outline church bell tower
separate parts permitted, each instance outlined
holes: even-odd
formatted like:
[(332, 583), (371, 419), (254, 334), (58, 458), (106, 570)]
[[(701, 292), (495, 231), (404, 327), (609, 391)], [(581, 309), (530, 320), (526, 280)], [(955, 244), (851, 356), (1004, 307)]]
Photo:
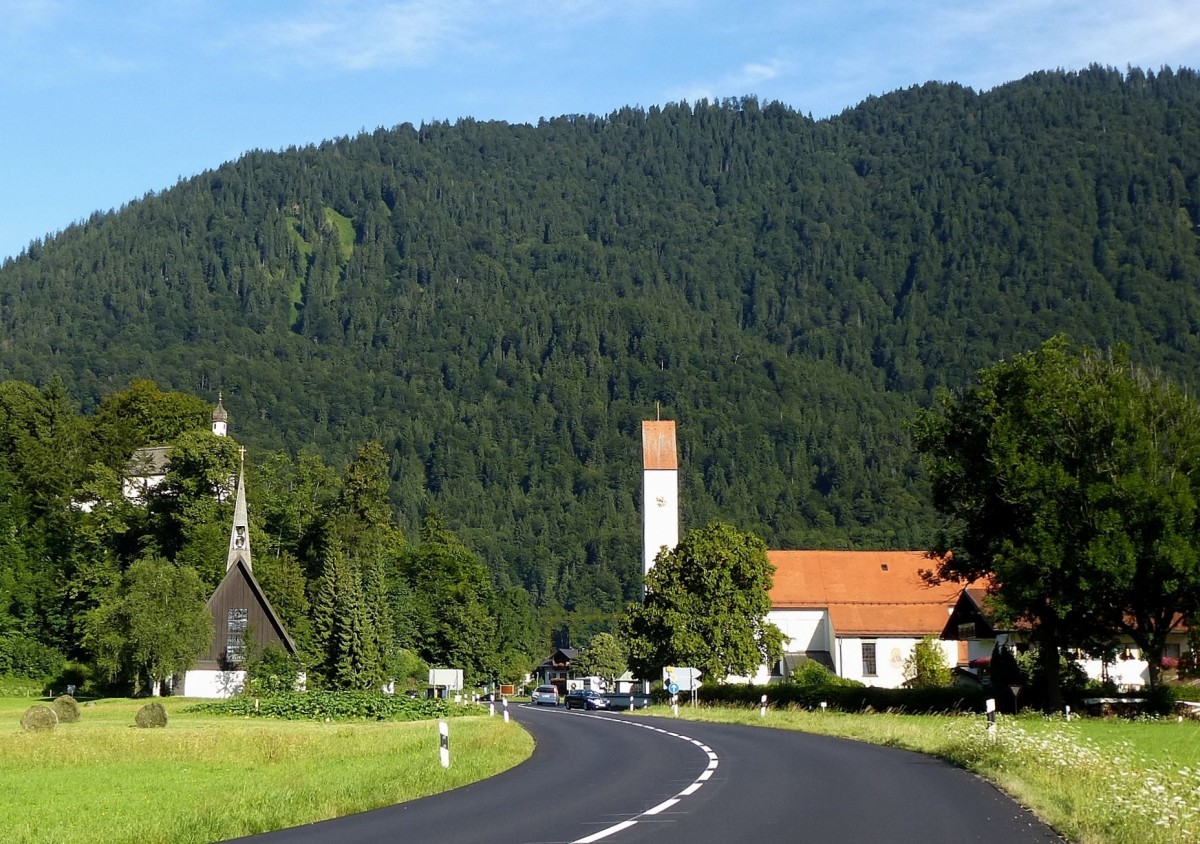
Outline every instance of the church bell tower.
[(643, 421), (643, 498), (644, 544), (643, 575), (648, 574), (661, 548), (674, 549), (679, 542), (679, 501), (675, 421)]

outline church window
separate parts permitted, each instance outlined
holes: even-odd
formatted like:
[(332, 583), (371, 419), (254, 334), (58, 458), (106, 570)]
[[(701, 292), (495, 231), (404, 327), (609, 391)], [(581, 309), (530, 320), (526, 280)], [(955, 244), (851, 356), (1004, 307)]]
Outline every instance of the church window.
[(248, 627), (248, 608), (229, 608), (227, 616), (227, 631), (226, 660), (231, 663), (241, 663), (245, 658), (245, 633)]
[(862, 645), (862, 670), (863, 676), (876, 676), (877, 672), (876, 657), (876, 643), (872, 642), (864, 642)]

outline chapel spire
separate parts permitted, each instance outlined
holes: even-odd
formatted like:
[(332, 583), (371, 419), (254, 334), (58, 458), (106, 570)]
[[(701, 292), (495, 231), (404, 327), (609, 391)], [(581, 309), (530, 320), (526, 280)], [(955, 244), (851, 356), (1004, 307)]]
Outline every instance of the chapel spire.
[(233, 520), (227, 560), (227, 571), (233, 568), (238, 561), (243, 561), (247, 570), (252, 570), (249, 528), (244, 483), (244, 464), (246, 448), (239, 448), (241, 462), (238, 479)]

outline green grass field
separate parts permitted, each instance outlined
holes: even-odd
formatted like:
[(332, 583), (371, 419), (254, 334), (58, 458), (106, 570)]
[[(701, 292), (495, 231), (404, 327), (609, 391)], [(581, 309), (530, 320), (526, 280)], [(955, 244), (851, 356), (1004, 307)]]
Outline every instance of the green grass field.
[(450, 719), (451, 768), (440, 767), (437, 722), (353, 722), (321, 723), (207, 716), (184, 712), (193, 700), (164, 698), (170, 720), (165, 729), (137, 729), (133, 717), (144, 701), (109, 699), (84, 708), (79, 723), (61, 725), (50, 733), (25, 733), (18, 722), (30, 699), (0, 699), (0, 839), (7, 844), (79, 840), (111, 842), (212, 842), (375, 808), (454, 788), (499, 773), (528, 758), (533, 740), (516, 724), (485, 716)]
[(771, 709), (761, 718), (758, 709), (700, 708), (680, 709), (680, 718), (756, 725), (832, 735), (937, 755), (991, 780), (1070, 839), (1083, 844), (1194, 844), (1200, 840), (1200, 722), (1171, 720), (1065, 719), (1029, 715), (1000, 717), (994, 739), (989, 737), (983, 716), (928, 716), (877, 714), (858, 715)]
[[(533, 741), (517, 724), (483, 716), (451, 719), (452, 768), (440, 768), (436, 722), (308, 722), (220, 717), (185, 712), (191, 701), (165, 698), (171, 722), (165, 729), (134, 728), (134, 715), (144, 701), (108, 699), (84, 708), (81, 721), (43, 734), (23, 733), (18, 722), (30, 698), (0, 699), (0, 841), (29, 843), (86, 840), (113, 842), (210, 842), (352, 813), (443, 791), (496, 774), (526, 759)], [(938, 755), (992, 780), (1072, 840), (1086, 844), (1178, 844), (1200, 842), (1200, 722), (1138, 721), (1001, 716), (995, 738), (989, 738), (981, 716), (858, 715), (772, 710), (760, 718), (758, 709), (682, 708), (679, 717), (800, 730), (873, 742)], [(648, 714), (669, 717), (671, 711), (659, 707)]]

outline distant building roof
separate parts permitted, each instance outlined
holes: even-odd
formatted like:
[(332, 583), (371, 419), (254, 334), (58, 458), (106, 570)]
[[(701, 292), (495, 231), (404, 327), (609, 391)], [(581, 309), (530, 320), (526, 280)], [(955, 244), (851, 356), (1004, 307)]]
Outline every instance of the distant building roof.
[(558, 648), (545, 660), (540, 664), (539, 668), (545, 668), (564, 667), (577, 660), (578, 656), (578, 650), (573, 648)]
[(948, 582), (930, 586), (921, 575), (921, 571), (935, 569), (937, 562), (922, 551), (816, 551), (768, 551), (768, 559), (776, 568), (771, 596), (772, 609), (809, 609), (826, 610), (837, 636), (921, 636), (941, 633), (962, 589), (962, 584)]
[(171, 446), (144, 447), (135, 450), (126, 465), (126, 476), (131, 477), (150, 477), (167, 474), (169, 466), (169, 454), (171, 450)]

